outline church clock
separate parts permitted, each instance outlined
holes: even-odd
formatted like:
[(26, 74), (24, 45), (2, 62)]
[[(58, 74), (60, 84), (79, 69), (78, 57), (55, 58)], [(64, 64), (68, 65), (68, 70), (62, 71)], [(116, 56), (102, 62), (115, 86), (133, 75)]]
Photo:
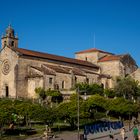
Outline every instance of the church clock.
[(8, 59), (5, 59), (2, 63), (2, 70), (3, 74), (7, 75), (10, 71), (10, 63)]

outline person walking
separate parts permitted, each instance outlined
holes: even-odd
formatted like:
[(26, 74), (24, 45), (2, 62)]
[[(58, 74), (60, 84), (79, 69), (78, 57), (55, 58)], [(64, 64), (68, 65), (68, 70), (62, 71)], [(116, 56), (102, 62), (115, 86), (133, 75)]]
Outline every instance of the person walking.
[(121, 128), (121, 130), (120, 134), (122, 138), (122, 140), (125, 140), (125, 128), (123, 128), (125, 127)]
[(139, 134), (137, 126), (135, 125), (133, 129), (133, 132), (134, 140), (138, 140), (139, 139), (138, 136), (138, 132)]
[(114, 132), (112, 128), (110, 131), (109, 138), (113, 140), (114, 140)]

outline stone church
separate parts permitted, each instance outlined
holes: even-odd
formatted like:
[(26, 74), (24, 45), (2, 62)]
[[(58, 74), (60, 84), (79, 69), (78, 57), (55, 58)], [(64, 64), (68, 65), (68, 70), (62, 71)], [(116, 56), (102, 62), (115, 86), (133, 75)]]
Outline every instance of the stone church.
[(18, 38), (15, 34), (13, 28), (9, 25), (1, 39), (2, 45), (1, 43), (0, 62), (0, 97), (5, 97), (16, 98), (20, 97), (29, 98), (36, 98), (35, 88), (40, 87), (47, 89), (54, 89), (59, 90), (65, 97), (72, 93), (73, 90), (76, 83), (80, 83), (81, 82), (90, 84), (95, 83), (102, 84), (106, 88), (113, 88), (115, 81), (116, 76), (125, 76), (133, 73), (137, 71), (138, 67), (134, 59), (128, 54), (121, 55), (117, 55), (97, 49), (95, 48), (78, 52), (75, 53), (75, 58), (69, 58), (57, 55), (54, 55), (42, 52), (39, 52), (18, 47)]

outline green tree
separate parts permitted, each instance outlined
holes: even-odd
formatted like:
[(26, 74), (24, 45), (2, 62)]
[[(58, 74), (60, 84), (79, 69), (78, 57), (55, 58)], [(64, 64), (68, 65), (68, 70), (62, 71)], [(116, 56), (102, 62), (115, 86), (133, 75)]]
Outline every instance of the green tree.
[(69, 123), (72, 129), (75, 129), (76, 128), (77, 120), (77, 106), (76, 102), (70, 101), (72, 102), (66, 102), (60, 103), (57, 109), (58, 110), (57, 113), (58, 119), (63, 120), (64, 120), (68, 123)]
[(35, 88), (35, 92), (36, 92), (40, 99), (45, 100), (46, 98), (46, 92), (44, 88), (38, 87), (39, 88)]
[(59, 92), (61, 91), (56, 90), (52, 90), (50, 89), (46, 91), (46, 95), (51, 97), (51, 101), (55, 103), (59, 103), (63, 101), (63, 97), (61, 93)]
[(96, 95), (92, 95), (89, 99), (88, 97), (87, 103), (88, 103), (89, 112), (91, 113), (91, 117), (95, 120), (102, 119), (100, 118), (106, 117), (106, 113), (109, 109), (109, 101), (106, 97), (105, 99), (104, 97), (97, 94)]
[(50, 126), (52, 126), (55, 121), (56, 121), (57, 117), (56, 112), (57, 114), (57, 112), (55, 107), (50, 107), (52, 108), (48, 107), (46, 109), (46, 107), (36, 104), (30, 109), (30, 118), (35, 121), (39, 121), (44, 123)]
[[(60, 120), (64, 120), (68, 123), (69, 123), (72, 129), (75, 129), (77, 126), (77, 117), (78, 101), (77, 103), (78, 99), (77, 101), (78, 97), (77, 94), (72, 94), (70, 98), (70, 101), (68, 102), (63, 102), (58, 105), (57, 110), (58, 115), (57, 115)], [(79, 95), (79, 117), (80, 117), (79, 119), (87, 118), (89, 114), (88, 115), (88, 110), (86, 104), (85, 106), (84, 101)]]
[[(78, 98), (78, 94), (77, 96), (78, 93), (74, 93), (70, 95), (70, 101), (72, 101), (76, 102)], [(81, 96), (79, 96), (79, 100), (83, 100)]]
[(99, 94), (99, 95), (103, 95), (104, 90), (102, 86), (103, 85), (96, 84), (98, 83), (93, 83), (95, 84), (91, 84), (89, 88), (89, 91), (88, 91), (90, 95)]
[(132, 102), (132, 101), (124, 99), (125, 98), (119, 98), (121, 97), (114, 99), (110, 99), (110, 104), (109, 108), (110, 112), (110, 115), (115, 117), (118, 118), (120, 117), (123, 118), (127, 117), (127, 119), (130, 114), (130, 116), (134, 116), (138, 113), (139, 109), (138, 105), (137, 104)]
[(87, 95), (92, 95), (96, 94), (103, 95), (103, 92), (104, 90), (102, 86), (96, 83), (92, 84), (82, 83), (77, 83), (75, 86), (76, 89), (79, 89), (80, 94), (84, 94), (86, 91)]
[(114, 98), (116, 95), (114, 90), (112, 89), (104, 89), (104, 95), (110, 98)]
[(127, 77), (126, 77), (118, 79), (116, 85), (114, 89), (115, 89), (115, 91), (116, 95), (120, 97), (122, 96), (126, 98), (126, 99), (130, 99), (130, 101), (133, 97), (136, 98), (139, 96), (140, 96), (140, 87), (138, 81), (136, 81), (132, 78), (129, 76)]

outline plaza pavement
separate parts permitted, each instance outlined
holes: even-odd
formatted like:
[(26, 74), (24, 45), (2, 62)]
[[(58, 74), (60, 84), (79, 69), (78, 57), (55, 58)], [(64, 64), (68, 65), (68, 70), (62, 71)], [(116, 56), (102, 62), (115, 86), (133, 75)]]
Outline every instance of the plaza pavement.
[[(75, 132), (63, 132), (61, 133), (57, 135), (56, 134), (56, 138), (51, 138), (48, 140), (77, 140), (77, 133)], [(92, 134), (88, 135), (88, 140), (111, 140), (109, 137), (109, 132), (107, 133), (108, 132), (104, 132), (102, 133)], [(114, 132), (114, 140), (122, 140), (121, 136), (120, 135), (120, 130), (118, 130)], [(131, 140), (135, 139), (133, 137), (132, 131), (127, 131), (125, 135), (127, 138), (127, 140)], [(26, 139), (27, 140), (42, 140), (42, 138), (38, 137), (34, 138)]]
[[(77, 140), (77, 132), (63, 132), (58, 134), (57, 133), (56, 138), (51, 138), (48, 140)], [(88, 135), (88, 140), (111, 140), (109, 137), (109, 131), (107, 132), (105, 132), (93, 134)], [(133, 135), (132, 129), (130, 132), (128, 129), (129, 128), (126, 128), (126, 132), (125, 136), (128, 138), (125, 140), (134, 140)], [(113, 131), (114, 136), (114, 140), (122, 140), (120, 133), (120, 129)], [(35, 138), (25, 139), (27, 140), (44, 140), (39, 137), (36, 138)], [(140, 131), (140, 126), (139, 128), (139, 133)], [(80, 133), (82, 133), (81, 131)]]

